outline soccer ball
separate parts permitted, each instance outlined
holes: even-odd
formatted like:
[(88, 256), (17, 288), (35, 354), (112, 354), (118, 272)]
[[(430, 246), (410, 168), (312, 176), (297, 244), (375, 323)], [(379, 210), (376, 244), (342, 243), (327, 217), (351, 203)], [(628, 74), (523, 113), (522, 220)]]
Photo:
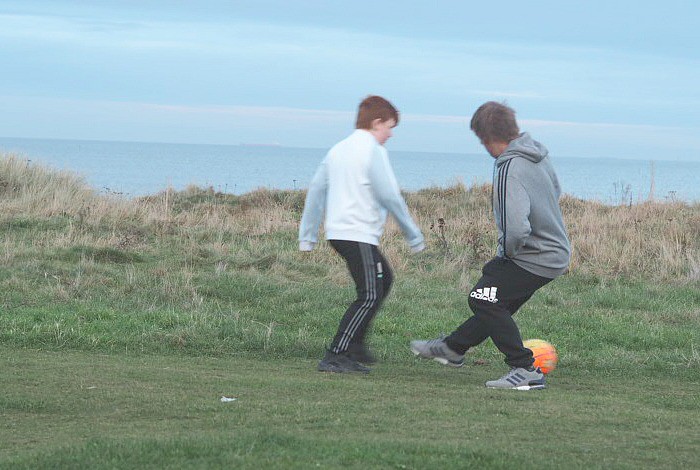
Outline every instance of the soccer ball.
[(558, 360), (557, 352), (553, 345), (543, 340), (537, 339), (523, 341), (524, 346), (529, 349), (532, 350), (534, 358), (534, 367), (539, 367), (543, 374), (547, 374), (556, 368)]

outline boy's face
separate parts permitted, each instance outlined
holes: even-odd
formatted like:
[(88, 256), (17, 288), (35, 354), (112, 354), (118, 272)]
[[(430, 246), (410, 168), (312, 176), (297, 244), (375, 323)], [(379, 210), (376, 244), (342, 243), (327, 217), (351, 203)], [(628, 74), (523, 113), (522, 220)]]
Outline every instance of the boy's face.
[(483, 140), (481, 140), (481, 144), (485, 147), (488, 152), (493, 158), (497, 158), (505, 151), (509, 143), (496, 141), (486, 142)]
[(375, 119), (372, 123), (372, 129), (370, 129), (370, 133), (373, 135), (380, 145), (384, 145), (387, 140), (393, 135), (392, 130), (396, 125), (396, 119), (390, 119), (386, 121), (383, 121), (379, 119)]

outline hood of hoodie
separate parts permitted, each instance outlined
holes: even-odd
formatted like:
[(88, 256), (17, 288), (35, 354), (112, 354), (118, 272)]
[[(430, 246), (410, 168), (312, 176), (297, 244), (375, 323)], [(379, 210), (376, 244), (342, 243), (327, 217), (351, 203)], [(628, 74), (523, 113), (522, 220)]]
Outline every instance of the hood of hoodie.
[(548, 155), (548, 151), (546, 147), (538, 142), (532, 139), (528, 133), (523, 133), (518, 137), (511, 141), (506, 149), (496, 160), (496, 165), (499, 166), (506, 161), (516, 157), (521, 157), (538, 164), (541, 161)]

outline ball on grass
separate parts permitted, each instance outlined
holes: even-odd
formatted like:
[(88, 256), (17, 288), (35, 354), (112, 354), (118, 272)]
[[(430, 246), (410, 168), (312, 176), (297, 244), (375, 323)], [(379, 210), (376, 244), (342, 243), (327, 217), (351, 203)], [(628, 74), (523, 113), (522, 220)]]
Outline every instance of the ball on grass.
[(557, 352), (553, 345), (541, 339), (531, 339), (523, 342), (524, 346), (532, 351), (535, 361), (533, 365), (540, 368), (540, 369), (544, 374), (548, 374), (556, 368), (558, 360)]

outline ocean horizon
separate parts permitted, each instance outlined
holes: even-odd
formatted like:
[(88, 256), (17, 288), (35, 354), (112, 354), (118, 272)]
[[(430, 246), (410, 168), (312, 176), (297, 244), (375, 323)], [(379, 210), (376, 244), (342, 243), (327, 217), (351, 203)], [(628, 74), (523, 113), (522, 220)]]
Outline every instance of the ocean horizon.
[[(0, 153), (12, 153), (49, 167), (77, 173), (98, 191), (130, 197), (138, 197), (157, 193), (169, 187), (180, 190), (192, 185), (207, 187), (226, 193), (241, 194), (260, 188), (277, 189), (305, 189), (328, 149), (285, 147), (274, 144), (241, 144), (237, 145), (160, 143), (47, 139), (0, 138)], [(678, 200), (691, 203), (700, 201), (700, 187), (697, 183), (700, 162), (663, 160), (639, 160), (607, 158), (561, 157), (550, 154), (564, 193), (587, 200), (595, 200), (609, 204), (623, 204), (650, 200)], [(467, 185), (490, 183), (494, 160), (486, 154), (395, 151), (388, 145), (389, 157), (402, 190), (413, 191), (431, 187), (445, 187), (460, 183)]]

